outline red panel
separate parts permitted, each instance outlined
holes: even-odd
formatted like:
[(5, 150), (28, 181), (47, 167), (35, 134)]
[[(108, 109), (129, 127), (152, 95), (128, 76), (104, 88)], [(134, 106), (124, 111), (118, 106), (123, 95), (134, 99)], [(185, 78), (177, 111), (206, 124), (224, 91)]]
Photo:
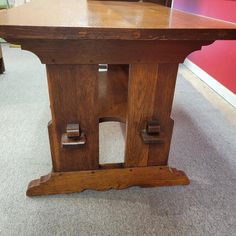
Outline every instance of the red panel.
[[(222, 84), (236, 94), (236, 41), (217, 41), (212, 45), (205, 47), (200, 51), (194, 53), (189, 56), (190, 60), (196, 64)], [(192, 1), (186, 0), (174, 0), (174, 8), (190, 12), (224, 20), (234, 22), (236, 23), (236, 0), (196, 0)]]

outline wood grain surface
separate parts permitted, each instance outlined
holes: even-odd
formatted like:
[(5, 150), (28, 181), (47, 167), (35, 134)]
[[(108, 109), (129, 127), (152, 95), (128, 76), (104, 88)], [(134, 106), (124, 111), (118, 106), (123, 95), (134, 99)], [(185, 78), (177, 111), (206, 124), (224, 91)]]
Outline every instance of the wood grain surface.
[[(98, 114), (98, 80), (97, 76), (98, 66), (94, 65), (47, 65), (47, 72), (50, 100), (50, 104), (52, 116), (52, 121), (49, 126), (49, 132), (53, 165), (54, 171), (67, 171), (91, 169), (97, 169), (99, 164), (99, 140), (98, 127), (99, 123)], [(61, 145), (61, 140), (62, 134), (66, 132), (66, 126), (70, 123), (79, 123), (82, 131), (85, 133), (87, 141), (85, 145), (77, 148), (63, 148)]]
[[(175, 86), (176, 77), (178, 68), (178, 64), (132, 64), (130, 70), (130, 77), (128, 95), (127, 126), (125, 156), (125, 167), (160, 165), (167, 165), (168, 157), (172, 134), (173, 125), (173, 121), (170, 117)], [(148, 145), (144, 143), (140, 136), (141, 130), (145, 129), (147, 122), (153, 120), (158, 120), (164, 141), (160, 144), (152, 144)]]
[(191, 52), (202, 49), (200, 48), (214, 42), (212, 41), (198, 41), (190, 40), (192, 41), (184, 40), (173, 41), (167, 40), (163, 41), (135, 40), (131, 41), (123, 40), (34, 40), (26, 40), (14, 39), (14, 43), (20, 42), (22, 49), (30, 51), (36, 54), (40, 59), (43, 64), (120, 64), (167, 63), (181, 63)]
[(63, 193), (69, 193), (80, 192), (87, 189), (101, 190), (118, 189), (123, 189), (132, 186), (150, 187), (161, 186), (186, 185), (189, 184), (189, 180), (184, 172), (166, 166), (164, 167), (154, 167), (132, 168), (127, 168), (107, 169), (90, 171), (68, 172), (52, 173), (46, 176), (41, 177), (40, 179), (34, 180), (29, 184), (27, 192), (27, 196), (45, 195)]
[(236, 39), (236, 24), (216, 20), (183, 12), (153, 3), (143, 2), (125, 2), (72, 0), (68, 1), (60, 0), (33, 0), (32, 2), (19, 7), (1, 11), (0, 14), (0, 36), (7, 39), (14, 38), (29, 38), (52, 39), (98, 39), (153, 40), (179, 40), (187, 40), (196, 39), (201, 40), (232, 39)]
[(128, 80), (128, 75), (125, 68), (120, 65), (111, 67), (107, 72), (99, 72), (98, 79), (98, 100), (99, 120), (100, 122), (109, 121), (117, 121), (125, 123), (126, 121), (127, 108)]

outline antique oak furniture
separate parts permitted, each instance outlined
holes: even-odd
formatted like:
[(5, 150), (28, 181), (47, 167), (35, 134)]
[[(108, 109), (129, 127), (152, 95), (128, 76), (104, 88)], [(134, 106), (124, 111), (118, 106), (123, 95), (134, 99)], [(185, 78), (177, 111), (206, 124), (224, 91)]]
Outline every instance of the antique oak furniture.
[[(48, 125), (53, 169), (51, 173), (31, 182), (28, 187), (27, 196), (50, 194), (78, 192), (86, 189), (105, 190), (113, 188), (122, 189), (131, 186), (164, 186), (189, 184), (189, 180), (184, 172), (168, 167), (168, 158), (174, 122), (171, 118), (171, 112), (178, 66), (190, 53), (212, 43), (218, 39), (224, 39), (231, 40), (236, 39), (236, 25), (194, 15), (189, 14), (153, 3), (145, 2), (125, 2), (70, 0), (35, 0), (30, 3), (20, 7), (11, 9), (0, 13), (0, 36), (9, 42), (22, 45), (22, 48), (35, 53), (46, 66), (52, 118)], [(99, 165), (99, 122), (114, 121), (126, 122), (125, 149), (124, 163), (115, 163), (103, 165)], [(98, 64), (110, 64), (115, 66), (106, 72), (98, 72)], [(129, 70), (123, 69), (122, 64), (130, 64)]]

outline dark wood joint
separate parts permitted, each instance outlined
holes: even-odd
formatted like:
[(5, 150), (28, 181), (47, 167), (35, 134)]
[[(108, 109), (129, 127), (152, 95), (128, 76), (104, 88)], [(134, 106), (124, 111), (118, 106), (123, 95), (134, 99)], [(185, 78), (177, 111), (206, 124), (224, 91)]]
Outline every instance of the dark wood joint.
[(147, 134), (152, 135), (159, 135), (161, 131), (160, 125), (158, 121), (156, 120), (150, 120), (152, 121), (148, 121), (146, 125), (146, 128)]
[(148, 121), (146, 125), (146, 129), (141, 130), (141, 137), (142, 139), (145, 144), (157, 144), (164, 143), (164, 134), (165, 133), (161, 132), (161, 127), (158, 121), (156, 120), (150, 120), (152, 121)]
[(86, 137), (84, 133), (80, 129), (80, 125), (77, 123), (73, 123), (75, 124), (67, 124), (66, 131), (67, 132), (63, 134), (61, 139), (61, 143), (62, 147), (76, 147), (87, 144), (86, 143)]

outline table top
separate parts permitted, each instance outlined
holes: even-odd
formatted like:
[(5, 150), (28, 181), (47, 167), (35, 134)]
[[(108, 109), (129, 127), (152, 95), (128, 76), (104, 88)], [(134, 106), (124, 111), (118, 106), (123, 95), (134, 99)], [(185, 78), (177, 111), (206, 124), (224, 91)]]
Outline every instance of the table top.
[(226, 22), (183, 12), (178, 10), (168, 8), (154, 3), (132, 2), (104, 1), (70, 0), (33, 0), (32, 2), (19, 7), (1, 11), (0, 14), (0, 37), (6, 38), (19, 38), (30, 39), (34, 38), (41, 39), (111, 39), (134, 40), (205, 40), (228, 39), (236, 39), (236, 24)]

